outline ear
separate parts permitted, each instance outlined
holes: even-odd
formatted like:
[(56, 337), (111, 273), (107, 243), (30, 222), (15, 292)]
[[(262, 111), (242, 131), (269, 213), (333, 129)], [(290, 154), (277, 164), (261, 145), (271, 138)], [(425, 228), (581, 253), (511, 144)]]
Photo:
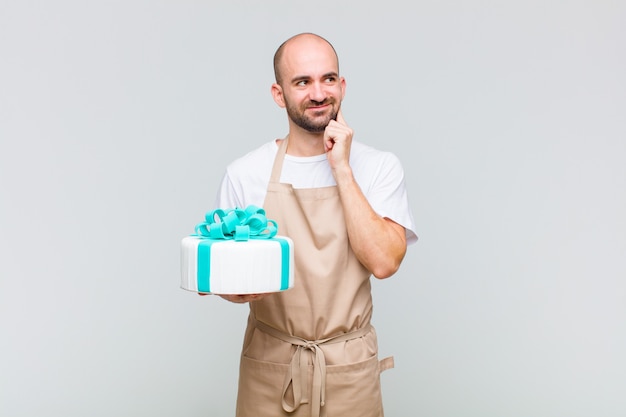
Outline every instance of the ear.
[(340, 83), (342, 95), (341, 99), (343, 100), (345, 96), (346, 90), (346, 82), (344, 77), (341, 77), (340, 79)]
[(273, 83), (271, 87), (271, 93), (273, 97), (274, 100), (279, 107), (283, 108), (287, 107), (284, 100), (283, 91), (282, 87), (277, 83)]

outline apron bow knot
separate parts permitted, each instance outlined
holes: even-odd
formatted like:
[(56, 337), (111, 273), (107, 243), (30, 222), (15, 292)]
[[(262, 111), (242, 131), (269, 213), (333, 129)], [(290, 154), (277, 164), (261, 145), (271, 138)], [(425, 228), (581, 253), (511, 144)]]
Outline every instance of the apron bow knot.
[[(302, 357), (304, 351), (309, 350), (313, 352), (313, 380), (311, 404), (311, 417), (320, 417), (322, 408), (325, 404), (326, 370), (326, 362), (324, 353), (320, 345), (343, 342), (363, 337), (371, 331), (371, 325), (369, 324), (357, 330), (324, 339), (312, 341), (289, 335), (253, 318), (254, 325), (260, 330), (272, 336), (289, 343), (297, 347), (291, 359), (285, 378), (283, 386), (282, 405), (284, 410), (289, 413), (293, 412), (301, 405), (309, 402), (307, 396), (308, 390), (308, 365), (306, 359)], [(293, 403), (289, 403), (287, 399), (287, 393), (291, 385), (293, 395)]]

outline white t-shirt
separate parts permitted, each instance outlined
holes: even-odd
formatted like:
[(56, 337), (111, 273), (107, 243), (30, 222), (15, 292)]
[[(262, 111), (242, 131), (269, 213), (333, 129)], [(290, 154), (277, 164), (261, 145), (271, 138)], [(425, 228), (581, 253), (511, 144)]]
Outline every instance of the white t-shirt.
[[(374, 211), (380, 216), (388, 218), (405, 227), (408, 245), (417, 240), (413, 217), (409, 207), (404, 178), (404, 171), (398, 158), (392, 153), (378, 150), (353, 140), (350, 155), (350, 164), (356, 181)], [(251, 205), (263, 207), (271, 172), (278, 147), (276, 141), (271, 141), (232, 162), (227, 168), (217, 195), (215, 207), (225, 208), (244, 207)], [(290, 183), (295, 188), (317, 188), (336, 185), (326, 155), (306, 157), (285, 156), (280, 181), (282, 183)]]

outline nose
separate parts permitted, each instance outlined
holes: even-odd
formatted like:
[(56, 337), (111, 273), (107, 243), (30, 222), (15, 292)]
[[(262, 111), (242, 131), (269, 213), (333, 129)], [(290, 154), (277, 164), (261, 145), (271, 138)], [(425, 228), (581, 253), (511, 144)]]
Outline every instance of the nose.
[(326, 93), (324, 87), (321, 83), (317, 82), (315, 82), (310, 84), (311, 88), (309, 92), (310, 98), (313, 101), (320, 102), (324, 101), (326, 97)]

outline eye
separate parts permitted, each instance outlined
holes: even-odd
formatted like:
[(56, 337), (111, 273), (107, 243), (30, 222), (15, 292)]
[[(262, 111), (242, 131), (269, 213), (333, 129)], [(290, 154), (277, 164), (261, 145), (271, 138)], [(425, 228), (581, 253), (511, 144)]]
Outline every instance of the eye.
[(306, 86), (307, 82), (306, 80), (301, 80), (295, 83), (296, 86)]
[(336, 77), (332, 76), (328, 77), (326, 79), (327, 84), (328, 83), (334, 83), (336, 81)]

